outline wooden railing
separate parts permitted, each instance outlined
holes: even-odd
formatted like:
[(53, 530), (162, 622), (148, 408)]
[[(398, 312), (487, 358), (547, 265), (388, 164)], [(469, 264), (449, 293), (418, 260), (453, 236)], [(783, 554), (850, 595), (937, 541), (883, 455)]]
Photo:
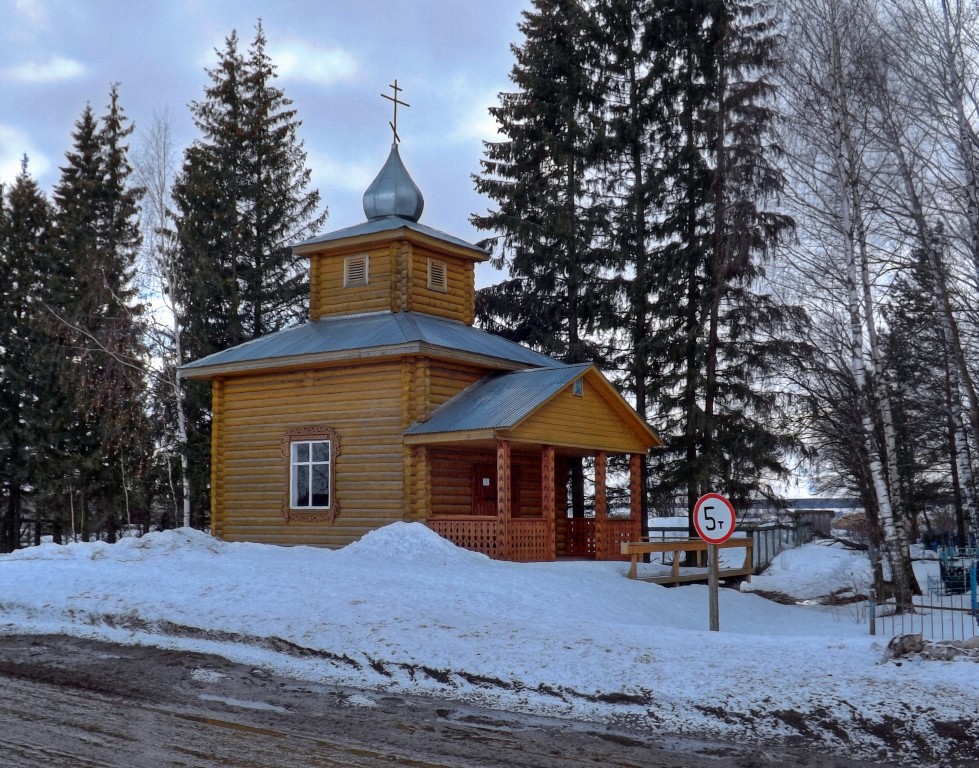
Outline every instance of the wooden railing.
[(594, 518), (567, 518), (566, 554), (570, 557), (587, 557), (594, 558), (596, 551)]
[(602, 552), (597, 551), (595, 518), (567, 518), (566, 552), (568, 556), (594, 558), (602, 560), (615, 559), (627, 559), (620, 554), (621, 543), (638, 539), (640, 533), (638, 521), (632, 518), (609, 517), (605, 520), (603, 528), (604, 547)]
[[(671, 552), (673, 556), (671, 572), (668, 576), (657, 576), (645, 580), (663, 584), (676, 584), (693, 581), (706, 581), (707, 573), (702, 569), (684, 574), (680, 574), (681, 552), (706, 552), (708, 543), (700, 539), (673, 539), (664, 541), (647, 541), (627, 542), (621, 543), (621, 554), (630, 558), (631, 563), (627, 578), (634, 579), (638, 577), (638, 559), (646, 554), (667, 552)], [(732, 537), (723, 543), (716, 545), (719, 549), (728, 548), (745, 548), (746, 555), (740, 568), (722, 569), (719, 574), (721, 578), (740, 577), (750, 578), (752, 573), (753, 539), (749, 537)]]
[(553, 532), (543, 518), (511, 518), (508, 536), (504, 537), (503, 527), (498, 518), (462, 516), (450, 518), (433, 518), (427, 521), (428, 527), (443, 537), (460, 547), (485, 554), (496, 559), (505, 557), (509, 560), (525, 562), (554, 560)]
[(444, 538), (463, 548), (483, 553), (492, 558), (499, 558), (503, 555), (504, 543), (498, 518), (465, 516), (452, 518), (432, 518), (427, 521), (427, 526)]
[(515, 518), (510, 521), (508, 541), (508, 561), (530, 562), (549, 561), (554, 559), (554, 534), (544, 518)]
[(629, 559), (620, 552), (622, 543), (638, 540), (640, 534), (638, 521), (631, 518), (613, 518), (606, 519), (604, 526), (605, 551), (598, 555), (599, 559), (608, 560)]
[[(554, 528), (543, 518), (512, 518), (506, 537), (501, 521), (495, 517), (458, 516), (431, 518), (427, 522), (429, 528), (458, 546), (483, 553), (493, 558), (524, 562), (549, 561), (555, 558)], [(596, 552), (595, 518), (567, 518), (566, 551), (567, 556), (604, 559), (629, 559), (621, 553), (621, 544), (637, 539), (637, 522), (631, 518), (609, 518), (604, 525), (604, 552)]]

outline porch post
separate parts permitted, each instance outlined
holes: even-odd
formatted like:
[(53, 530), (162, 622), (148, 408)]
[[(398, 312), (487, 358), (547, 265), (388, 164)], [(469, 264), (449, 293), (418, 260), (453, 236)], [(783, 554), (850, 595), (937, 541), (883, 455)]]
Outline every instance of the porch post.
[(555, 448), (551, 445), (544, 445), (542, 449), (541, 481), (542, 485), (542, 512), (545, 522), (548, 555), (551, 560), (556, 559), (556, 497), (555, 474)]
[(498, 536), (498, 547), (501, 559), (509, 559), (509, 544), (511, 529), (510, 522), (512, 514), (511, 505), (511, 446), (508, 440), (498, 440), (497, 445), (497, 511), (499, 531)]
[(643, 507), (642, 498), (645, 490), (642, 486), (642, 454), (631, 454), (630, 459), (630, 518), (632, 525), (631, 541), (637, 542), (641, 541), (643, 527), (642, 514)]
[(607, 454), (603, 451), (598, 451), (595, 457), (595, 560), (603, 560), (608, 559), (606, 536), (607, 502), (606, 476), (607, 472)]

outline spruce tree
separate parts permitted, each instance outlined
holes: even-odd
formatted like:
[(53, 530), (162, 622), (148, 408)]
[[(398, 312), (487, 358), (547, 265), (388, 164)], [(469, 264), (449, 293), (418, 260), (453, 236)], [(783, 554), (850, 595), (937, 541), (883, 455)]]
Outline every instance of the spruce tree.
[(777, 65), (778, 20), (768, 0), (727, 0), (717, 14), (716, 87), (710, 137), (714, 143), (711, 194), (713, 216), (710, 265), (707, 282), (708, 312), (701, 475), (701, 492), (718, 483), (735, 501), (747, 501), (754, 493), (773, 495), (766, 482), (787, 474), (783, 459), (796, 445), (792, 435), (779, 425), (779, 395), (770, 380), (797, 346), (788, 339), (798, 337), (794, 325), (804, 320), (801, 313), (776, 301), (764, 288), (765, 271), (779, 245), (794, 229), (793, 219), (776, 209), (785, 178), (778, 164), (781, 152), (774, 130), (776, 120), (774, 76)]
[(688, 510), (705, 491), (720, 491), (741, 504), (757, 494), (773, 495), (767, 480), (785, 474), (784, 455), (797, 444), (777, 421), (778, 392), (771, 388), (771, 374), (793, 347), (786, 340), (803, 315), (781, 305), (762, 290), (766, 269), (780, 240), (792, 229), (791, 219), (779, 213), (775, 204), (783, 183), (773, 129), (776, 118), (772, 80), (776, 65), (776, 21), (767, 3), (702, 0), (695, 3), (660, 3), (660, 14), (648, 33), (654, 37), (659, 125), (654, 132), (662, 151), (659, 178), (665, 191), (662, 214), (654, 220), (653, 233), (660, 243), (654, 254), (657, 344), (652, 347), (663, 363), (649, 383), (664, 416), (667, 449), (658, 459), (656, 471), (662, 500), (668, 504), (684, 493)]
[[(471, 218), (476, 227), (496, 234), (484, 243), (496, 246), (496, 265), (507, 265), (510, 277), (498, 285), (480, 292), (477, 308), (480, 322), (486, 327), (570, 363), (601, 361), (600, 348), (590, 336), (604, 305), (609, 303), (603, 271), (607, 261), (600, 248), (600, 236), (606, 225), (606, 209), (591, 180), (602, 125), (600, 85), (589, 63), (588, 45), (595, 37), (595, 19), (586, 4), (576, 0), (535, 0), (532, 10), (525, 11), (519, 28), (525, 38), (521, 46), (511, 46), (516, 59), (510, 77), (517, 91), (500, 94), (500, 105), (490, 110), (500, 126), (503, 141), (486, 143), (481, 175), (474, 177), (476, 189), (490, 198), (498, 208)], [(575, 516), (584, 515), (584, 482), (581, 461), (572, 460), (572, 506)]]
[[(173, 302), (180, 319), (182, 363), (281, 329), (303, 317), (308, 290), (306, 271), (290, 246), (318, 232), (325, 222), (318, 191), (308, 189), (310, 178), (304, 146), (297, 133), (300, 123), (283, 91), (274, 84), (276, 69), (265, 52), (266, 36), (259, 22), (254, 41), (246, 54), (240, 51), (236, 31), (227, 38), (216, 67), (207, 71), (211, 81), (203, 99), (190, 106), (200, 136), (187, 151), (173, 191), (178, 242)], [(193, 478), (194, 509), (205, 509), (209, 471), (209, 395), (206, 384), (191, 382), (187, 387), (188, 450), (198, 474)]]
[(605, 219), (604, 205), (589, 181), (601, 125), (599, 85), (588, 65), (586, 45), (593, 36), (594, 18), (580, 0), (536, 0), (518, 27), (524, 36), (523, 45), (512, 47), (516, 60), (510, 76), (517, 91), (500, 94), (501, 105), (490, 109), (506, 139), (486, 143), (481, 175), (474, 177), (476, 189), (496, 203), (497, 209), (471, 218), (477, 228), (495, 233), (486, 243), (496, 246), (496, 264), (507, 267), (511, 278), (480, 293), (481, 322), (508, 335), (567, 362), (595, 361), (600, 349), (589, 341), (588, 333), (594, 328), (597, 308), (602, 298), (601, 261), (597, 244)]
[(36, 457), (44, 438), (43, 427), (47, 414), (43, 413), (44, 396), (42, 388), (48, 381), (43, 364), (43, 329), (46, 319), (41, 300), (50, 263), (49, 245), (51, 220), (50, 206), (34, 179), (29, 176), (25, 156), (21, 171), (6, 194), (0, 188), (0, 351), (0, 489), (3, 495), (3, 505), (0, 509), (0, 551), (7, 552), (19, 547), (22, 510), (31, 490), (45, 480), (37, 470)]
[(138, 484), (152, 446), (146, 443), (144, 327), (141, 306), (133, 282), (139, 245), (138, 206), (140, 190), (130, 186), (127, 138), (133, 130), (119, 102), (117, 86), (112, 87), (106, 115), (99, 122), (87, 106), (73, 133), (74, 145), (55, 191), (55, 263), (50, 288), (50, 311), (54, 319), (52, 338), (60, 352), (52, 362), (60, 385), (51, 398), (51, 442), (48, 454), (53, 478), (45, 492), (64, 520), (72, 520), (84, 539), (96, 530), (112, 539), (122, 522), (131, 522), (138, 495)]
[[(667, 202), (668, 179), (665, 174), (664, 135), (671, 128), (662, 121), (667, 111), (662, 103), (665, 78), (657, 69), (663, 37), (663, 4), (657, 0), (601, 0), (594, 5), (597, 19), (593, 61), (605, 86), (606, 136), (600, 147), (597, 177), (608, 202), (609, 220), (606, 245), (616, 273), (613, 283), (617, 311), (604, 315), (602, 325), (618, 343), (611, 345), (610, 365), (621, 372), (620, 387), (632, 396), (637, 413), (644, 419), (650, 419), (661, 374), (666, 368), (666, 352), (676, 340), (658, 320), (663, 297), (672, 295), (672, 284), (664, 280), (657, 261), (662, 249), (656, 235), (658, 219)], [(648, 466), (644, 459), (641, 470), (643, 535), (648, 534)]]

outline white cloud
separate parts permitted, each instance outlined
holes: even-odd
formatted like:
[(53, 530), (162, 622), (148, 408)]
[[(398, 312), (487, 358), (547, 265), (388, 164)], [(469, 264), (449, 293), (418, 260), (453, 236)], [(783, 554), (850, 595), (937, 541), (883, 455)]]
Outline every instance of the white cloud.
[(351, 79), (358, 71), (359, 65), (354, 54), (341, 48), (321, 48), (303, 41), (295, 41), (270, 48), (269, 55), (280, 76), (286, 79), (297, 79), (327, 85), (340, 81)]
[(501, 137), (499, 131), (500, 127), (497, 121), (489, 112), (489, 107), (497, 105), (498, 101), (495, 94), (484, 99), (474, 98), (458, 116), (457, 121), (452, 134), (454, 139), (465, 141), (475, 140), (482, 141), (498, 141)]
[(449, 81), (447, 90), (452, 101), (453, 123), (451, 134), (452, 140), (462, 142), (481, 141), (495, 141), (501, 138), (497, 121), (489, 112), (489, 107), (498, 105), (501, 88), (487, 85), (474, 89), (469, 75), (463, 74), (454, 77)]
[(35, 27), (42, 26), (47, 19), (47, 13), (42, 0), (15, 0), (14, 7), (20, 21), (26, 21)]
[(381, 167), (376, 160), (366, 161), (338, 158), (333, 155), (309, 152), (308, 165), (314, 169), (313, 175), (320, 186), (337, 190), (362, 195), (378, 173)]
[(27, 154), (29, 160), (28, 171), (33, 178), (37, 179), (44, 175), (51, 167), (50, 161), (35, 147), (26, 133), (10, 126), (0, 124), (0, 183), (7, 184), (12, 183), (20, 172), (23, 155)]
[(75, 60), (59, 56), (53, 56), (45, 61), (31, 61), (7, 68), (4, 72), (5, 76), (22, 82), (47, 82), (73, 79), (83, 74), (85, 70), (84, 66)]

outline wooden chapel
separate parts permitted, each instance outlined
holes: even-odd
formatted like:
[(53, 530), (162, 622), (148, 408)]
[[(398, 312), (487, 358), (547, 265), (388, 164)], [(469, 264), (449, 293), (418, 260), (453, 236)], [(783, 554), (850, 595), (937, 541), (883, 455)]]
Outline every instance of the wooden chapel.
[[(567, 365), (475, 327), (475, 264), (489, 258), (485, 250), (420, 223), (424, 199), (404, 167), (396, 140), (384, 166), (363, 197), (366, 222), (302, 242), (294, 250), (310, 260), (310, 317), (307, 323), (199, 359), (180, 368), (180, 376), (212, 381), (211, 523), (214, 535), (225, 540), (338, 547), (393, 521), (420, 521), (458, 545), (501, 559), (532, 562), (570, 555), (618, 560), (621, 541), (638, 541), (640, 534), (640, 458), (660, 440), (594, 365)], [(573, 519), (568, 516), (567, 460), (574, 455), (595, 458), (594, 517)], [(605, 491), (609, 455), (631, 456), (631, 498), (628, 515), (610, 516)]]

